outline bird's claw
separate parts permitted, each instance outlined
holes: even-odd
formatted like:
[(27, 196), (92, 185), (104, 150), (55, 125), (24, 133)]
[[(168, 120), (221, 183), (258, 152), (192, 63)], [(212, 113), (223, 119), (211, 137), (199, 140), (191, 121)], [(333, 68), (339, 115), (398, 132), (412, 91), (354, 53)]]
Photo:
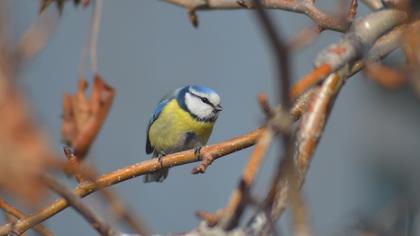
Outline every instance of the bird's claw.
[(162, 151), (163, 152), (159, 152), (157, 156), (158, 160), (158, 161), (160, 164), (161, 168), (163, 168), (163, 157), (166, 156), (166, 153)]
[(197, 146), (195, 147), (194, 148), (194, 154), (198, 161), (199, 160), (201, 159), (201, 152), (202, 146)]

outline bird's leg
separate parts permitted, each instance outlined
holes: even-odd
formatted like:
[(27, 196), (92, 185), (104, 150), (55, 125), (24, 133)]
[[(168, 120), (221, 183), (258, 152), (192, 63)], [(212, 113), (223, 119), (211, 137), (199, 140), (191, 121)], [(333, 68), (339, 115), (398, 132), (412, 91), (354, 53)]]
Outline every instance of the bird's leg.
[(157, 155), (158, 161), (160, 164), (161, 168), (163, 168), (163, 157), (167, 155), (164, 151), (160, 151), (160, 153), (159, 151)]
[(199, 146), (195, 146), (194, 149), (194, 154), (197, 160), (201, 160), (201, 150), (202, 146), (200, 144)]

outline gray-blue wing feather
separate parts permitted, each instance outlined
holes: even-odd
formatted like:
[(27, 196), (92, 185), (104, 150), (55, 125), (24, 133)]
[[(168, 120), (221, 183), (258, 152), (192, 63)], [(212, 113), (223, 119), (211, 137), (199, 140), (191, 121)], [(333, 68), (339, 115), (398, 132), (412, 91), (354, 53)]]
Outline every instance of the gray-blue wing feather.
[(176, 89), (176, 90), (168, 94), (161, 99), (155, 109), (153, 114), (149, 120), (149, 122), (147, 128), (147, 132), (146, 149), (146, 153), (149, 154), (153, 152), (154, 151), (154, 147), (151, 145), (149, 137), (149, 132), (150, 128), (153, 123), (159, 116), (166, 105), (169, 102), (176, 97), (177, 94), (180, 89)]

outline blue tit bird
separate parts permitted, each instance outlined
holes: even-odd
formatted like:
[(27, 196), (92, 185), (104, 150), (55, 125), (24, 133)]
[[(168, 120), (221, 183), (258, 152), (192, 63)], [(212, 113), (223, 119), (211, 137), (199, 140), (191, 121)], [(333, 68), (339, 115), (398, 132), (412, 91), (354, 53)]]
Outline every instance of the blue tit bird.
[[(220, 105), (220, 96), (213, 90), (204, 86), (192, 85), (188, 85), (177, 89), (162, 98), (158, 104), (149, 122), (147, 130), (146, 153), (148, 154), (153, 153), (152, 158), (161, 157), (168, 154), (195, 148), (197, 151), (202, 146), (206, 145), (214, 125), (219, 113), (223, 109)], [(144, 182), (162, 182), (168, 175), (168, 168), (145, 175)]]

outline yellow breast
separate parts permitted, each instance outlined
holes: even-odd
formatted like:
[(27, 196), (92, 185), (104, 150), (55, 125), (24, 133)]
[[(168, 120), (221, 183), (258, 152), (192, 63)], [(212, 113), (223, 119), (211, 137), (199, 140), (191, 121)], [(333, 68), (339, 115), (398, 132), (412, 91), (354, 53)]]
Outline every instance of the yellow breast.
[(178, 151), (188, 149), (193, 147), (182, 147), (182, 143), (187, 132), (192, 132), (197, 136), (200, 145), (205, 145), (212, 131), (214, 123), (212, 122), (206, 122), (198, 121), (180, 107), (176, 99), (174, 99), (168, 103), (162, 111), (158, 118), (154, 121), (149, 130), (149, 139), (152, 146), (155, 150), (162, 151), (174, 150)]

